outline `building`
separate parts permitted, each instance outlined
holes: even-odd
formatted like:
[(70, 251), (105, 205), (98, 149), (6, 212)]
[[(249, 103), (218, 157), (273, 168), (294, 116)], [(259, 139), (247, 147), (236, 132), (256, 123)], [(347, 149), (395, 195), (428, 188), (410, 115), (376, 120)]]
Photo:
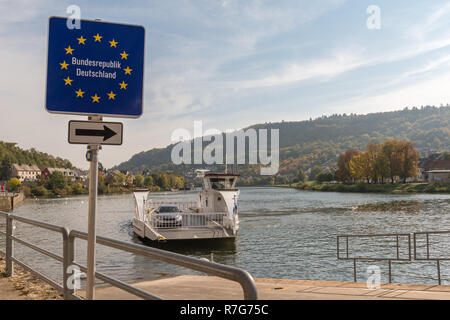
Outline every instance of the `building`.
[(428, 178), (428, 182), (431, 183), (450, 183), (450, 170), (434, 170), (430, 171), (427, 171), (426, 173)]
[(429, 181), (429, 173), (433, 171), (450, 170), (450, 160), (446, 158), (443, 154), (437, 153), (433, 153), (435, 154), (431, 154), (426, 158), (420, 159), (418, 167), (419, 167), (419, 179), (425, 181)]
[(42, 175), (47, 178), (50, 177), (51, 174), (55, 172), (60, 172), (71, 181), (73, 182), (77, 180), (77, 177), (75, 171), (70, 169), (62, 168), (44, 168), (46, 169), (42, 170)]
[(82, 182), (86, 182), (88, 179), (88, 171), (83, 171), (78, 169), (74, 169), (76, 170), (73, 170), (76, 181)]
[(18, 163), (20, 164), (12, 164), (11, 172), (13, 177), (17, 177), (21, 182), (31, 181), (35, 181), (40, 174), (41, 174), (41, 170), (36, 165), (28, 164), (22, 164)]

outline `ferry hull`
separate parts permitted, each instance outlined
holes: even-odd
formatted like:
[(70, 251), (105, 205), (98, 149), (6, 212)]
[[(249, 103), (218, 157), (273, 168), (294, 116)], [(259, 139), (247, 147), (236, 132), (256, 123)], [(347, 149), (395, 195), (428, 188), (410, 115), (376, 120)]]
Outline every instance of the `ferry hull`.
[(198, 228), (194, 229), (190, 228), (181, 228), (183, 227), (176, 228), (158, 229), (156, 230), (151, 228), (143, 222), (138, 220), (139, 219), (134, 219), (133, 223), (133, 227), (135, 234), (142, 238), (146, 238), (150, 240), (156, 241), (179, 240), (207, 239), (214, 239), (235, 238), (236, 236), (231, 230), (227, 230), (222, 228)]

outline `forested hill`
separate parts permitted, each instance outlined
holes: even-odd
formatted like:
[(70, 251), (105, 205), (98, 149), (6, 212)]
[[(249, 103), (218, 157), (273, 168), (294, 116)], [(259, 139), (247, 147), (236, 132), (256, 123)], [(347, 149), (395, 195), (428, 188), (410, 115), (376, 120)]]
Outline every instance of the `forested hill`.
[[(300, 168), (305, 170), (317, 165), (328, 167), (335, 166), (338, 154), (350, 148), (363, 149), (367, 143), (374, 142), (379, 143), (389, 139), (409, 140), (415, 143), (416, 149), (423, 155), (432, 151), (450, 150), (450, 107), (428, 107), (405, 109), (400, 111), (376, 113), (364, 115), (347, 114), (339, 115), (325, 116), (312, 120), (304, 121), (257, 124), (249, 128), (279, 129), (280, 137), (280, 174), (289, 176), (294, 174)], [(120, 164), (115, 168), (137, 172), (147, 169), (152, 170), (162, 170), (173, 169), (181, 171), (180, 167), (172, 164), (170, 158), (172, 145), (165, 148), (148, 150), (135, 155), (129, 160)], [(247, 166), (239, 167), (239, 173), (249, 173)]]
[(9, 167), (12, 163), (33, 164), (37, 165), (40, 169), (44, 169), (45, 167), (68, 168), (72, 169), (74, 167), (69, 160), (64, 159), (50, 155), (46, 153), (40, 152), (33, 148), (28, 150), (24, 150), (16, 146), (16, 143), (4, 142), (0, 141), (0, 167), (5, 165)]

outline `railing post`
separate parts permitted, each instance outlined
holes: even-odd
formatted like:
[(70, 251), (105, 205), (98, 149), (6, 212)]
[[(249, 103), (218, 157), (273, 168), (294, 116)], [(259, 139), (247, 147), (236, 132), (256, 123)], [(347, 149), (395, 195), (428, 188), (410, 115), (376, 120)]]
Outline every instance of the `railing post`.
[(10, 277), (14, 275), (14, 267), (13, 263), (12, 258), (14, 254), (14, 243), (12, 237), (14, 233), (13, 218), (8, 214), (6, 218), (6, 252), (5, 250), (6, 256), (6, 269), (7, 277)]
[(392, 283), (391, 267), (391, 260), (388, 260), (389, 268), (389, 283)]
[(438, 260), (436, 260), (437, 264), (438, 281), (438, 284), (441, 285), (441, 281), (440, 266), (440, 261)]
[[(74, 239), (69, 237), (69, 231), (65, 228), (63, 232), (63, 286), (64, 290), (63, 294), (65, 300), (69, 300), (72, 298), (72, 294), (74, 294), (74, 288), (73, 283), (69, 284), (70, 280), (70, 276), (74, 276), (69, 272), (74, 271), (69, 267), (73, 265), (74, 257)], [(74, 279), (75, 284), (76, 279)]]

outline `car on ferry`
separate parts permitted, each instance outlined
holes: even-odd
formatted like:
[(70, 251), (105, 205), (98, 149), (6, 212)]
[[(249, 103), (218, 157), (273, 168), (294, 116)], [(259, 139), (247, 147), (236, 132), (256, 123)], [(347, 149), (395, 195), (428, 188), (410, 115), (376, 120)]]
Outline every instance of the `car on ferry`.
[(165, 205), (158, 206), (160, 207), (155, 211), (156, 215), (156, 223), (158, 227), (163, 228), (177, 227), (182, 226), (182, 218), (181, 213), (182, 211), (177, 207), (179, 206), (169, 204), (165, 204)]

